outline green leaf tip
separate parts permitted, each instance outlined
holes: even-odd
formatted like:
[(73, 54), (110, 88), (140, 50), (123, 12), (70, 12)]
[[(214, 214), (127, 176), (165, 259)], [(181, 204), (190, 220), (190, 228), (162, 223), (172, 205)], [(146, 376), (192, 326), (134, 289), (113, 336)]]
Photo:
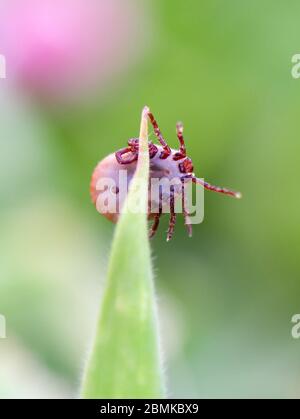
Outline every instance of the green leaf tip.
[[(149, 165), (147, 107), (142, 110), (139, 141), (139, 156), (136, 171), (131, 183), (122, 214), (116, 227), (110, 258), (106, 285), (93, 346), (84, 375), (82, 387), (82, 398), (164, 398), (164, 384), (159, 346), (158, 329), (150, 251), (147, 227), (147, 210)], [(132, 204), (140, 200), (140, 211), (134, 213), (129, 210)]]

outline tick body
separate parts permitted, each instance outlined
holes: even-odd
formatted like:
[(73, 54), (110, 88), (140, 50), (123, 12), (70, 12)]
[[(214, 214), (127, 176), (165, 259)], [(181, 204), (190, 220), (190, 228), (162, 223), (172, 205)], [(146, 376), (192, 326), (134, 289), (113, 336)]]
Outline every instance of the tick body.
[[(183, 127), (182, 123), (177, 123), (176, 128), (177, 135), (180, 145), (178, 150), (171, 149), (164, 139), (153, 114), (149, 111), (148, 116), (158, 140), (159, 144), (149, 143), (150, 173), (149, 183), (148, 218), (153, 219), (153, 223), (149, 233), (150, 238), (154, 236), (158, 228), (160, 219), (164, 212), (165, 207), (169, 207), (169, 226), (167, 234), (167, 242), (172, 238), (176, 221), (175, 200), (181, 197), (182, 203), (182, 212), (189, 236), (192, 236), (192, 226), (190, 222), (188, 212), (184, 186), (186, 182), (191, 182), (202, 185), (205, 189), (231, 196), (236, 198), (240, 198), (241, 194), (232, 190), (212, 185), (195, 176), (192, 160), (187, 156), (183, 132)], [(121, 198), (120, 193), (120, 173), (126, 173), (127, 188), (135, 172), (139, 149), (139, 139), (133, 138), (128, 141), (127, 147), (121, 149), (116, 152), (109, 155), (98, 163), (93, 173), (91, 181), (90, 189), (92, 201), (96, 206), (98, 211), (111, 221), (116, 223), (119, 217), (125, 196)], [(162, 178), (171, 181), (177, 178), (178, 182), (172, 183), (168, 192), (166, 194), (165, 189), (159, 188), (159, 194), (153, 201), (153, 194), (150, 184), (153, 179), (160, 181)], [(115, 199), (110, 201), (111, 206), (99, 198), (103, 193), (113, 195)], [(99, 187), (99, 183), (104, 179), (111, 179), (111, 186)]]

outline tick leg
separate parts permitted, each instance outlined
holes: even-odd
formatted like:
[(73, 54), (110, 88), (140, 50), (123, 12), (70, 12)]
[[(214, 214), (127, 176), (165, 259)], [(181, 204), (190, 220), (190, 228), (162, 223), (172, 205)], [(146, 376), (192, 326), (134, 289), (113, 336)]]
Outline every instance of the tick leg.
[(151, 228), (149, 232), (149, 238), (153, 238), (157, 231), (159, 225), (161, 214), (159, 213), (155, 215), (154, 221)]
[(186, 199), (185, 190), (185, 183), (183, 179), (182, 184), (182, 207), (184, 220), (186, 228), (187, 228), (189, 238), (190, 237), (192, 237), (192, 226), (190, 220), (189, 214), (187, 210), (188, 204)]
[(213, 185), (201, 179), (194, 177), (192, 177), (192, 180), (194, 183), (202, 185), (205, 189), (216, 192), (231, 196), (236, 197), (234, 198), (240, 199), (242, 196), (243, 195), (239, 192), (234, 191), (229, 189)]
[(160, 158), (164, 159), (168, 157), (171, 153), (171, 150), (164, 139), (156, 121), (152, 113), (149, 110), (148, 115), (148, 116), (152, 125), (153, 125), (154, 131), (155, 134), (163, 148), (163, 151), (160, 157)]
[(176, 125), (177, 136), (180, 143), (180, 149), (178, 154), (180, 154), (182, 158), (186, 157), (186, 148), (184, 139), (183, 134), (183, 126), (182, 122), (178, 122)]
[[(132, 151), (132, 147), (126, 147), (116, 152), (115, 155), (116, 159), (119, 164), (129, 164), (137, 160), (138, 156), (138, 154), (137, 152), (133, 152)], [(132, 155), (132, 156), (126, 159), (123, 158), (123, 155), (128, 153), (131, 152), (132, 152)]]
[(174, 190), (175, 189), (171, 188), (170, 197), (170, 215), (169, 226), (167, 234), (167, 241), (170, 241), (173, 235), (176, 221), (176, 215), (174, 207), (175, 200), (174, 197)]
[[(155, 235), (159, 225), (161, 214), (162, 216), (162, 188), (160, 185), (159, 190), (159, 204), (158, 213), (155, 213), (154, 217), (154, 221), (151, 228), (149, 232), (149, 238), (151, 239)], [(150, 205), (149, 211), (151, 211), (151, 207)]]

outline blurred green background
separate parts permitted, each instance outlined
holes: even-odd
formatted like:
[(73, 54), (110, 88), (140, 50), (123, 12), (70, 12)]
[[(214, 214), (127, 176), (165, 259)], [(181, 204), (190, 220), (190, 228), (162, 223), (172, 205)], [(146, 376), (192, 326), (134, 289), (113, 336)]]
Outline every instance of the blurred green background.
[(243, 191), (243, 199), (239, 201), (205, 192), (205, 221), (194, 227), (194, 237), (189, 240), (180, 217), (173, 241), (166, 243), (167, 216), (152, 244), (165, 367), (169, 397), (298, 397), (300, 393), (300, 342), (291, 337), (291, 316), (300, 311), (300, 251), (299, 195), (298, 191), (300, 146), (299, 133), (300, 82), (291, 77), (291, 56), (300, 52), (299, 1), (259, 1), (214, 0), (206, 1), (153, 0), (138, 3), (142, 17), (137, 36), (140, 41), (137, 56), (127, 55), (128, 66), (90, 100), (58, 105), (40, 99), (24, 90), (7, 87), (7, 80), (0, 80), (0, 128), (1, 132), (0, 173), (0, 313), (6, 316), (8, 339), (0, 339), (0, 397), (76, 397), (94, 328), (106, 272), (114, 226), (98, 214), (90, 201), (89, 192), (90, 175), (97, 162), (111, 152), (124, 146), (129, 138), (138, 135), (140, 110), (146, 104), (151, 107), (169, 144), (177, 147), (175, 124), (178, 119), (184, 122), (188, 154), (193, 160), (196, 174), (213, 183)]

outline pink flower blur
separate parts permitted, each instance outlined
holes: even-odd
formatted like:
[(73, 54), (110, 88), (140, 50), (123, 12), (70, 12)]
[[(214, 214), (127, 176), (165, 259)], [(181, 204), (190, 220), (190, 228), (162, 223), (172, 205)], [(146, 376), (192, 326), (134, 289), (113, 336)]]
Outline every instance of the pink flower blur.
[(7, 63), (7, 78), (21, 88), (48, 99), (56, 99), (73, 98), (94, 89), (103, 87), (129, 65), (132, 58), (138, 48), (140, 18), (135, 0), (5, 0), (1, 3), (0, 16), (0, 52), (5, 55)]

